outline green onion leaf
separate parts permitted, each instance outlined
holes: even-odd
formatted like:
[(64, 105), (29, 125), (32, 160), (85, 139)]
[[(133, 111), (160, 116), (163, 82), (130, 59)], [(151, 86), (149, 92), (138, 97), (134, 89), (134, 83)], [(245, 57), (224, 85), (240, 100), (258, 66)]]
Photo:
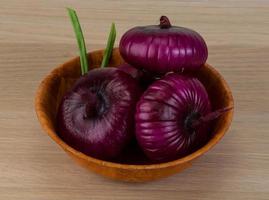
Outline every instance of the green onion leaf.
[(109, 36), (108, 39), (106, 48), (104, 54), (103, 59), (101, 65), (101, 67), (106, 67), (108, 65), (113, 49), (116, 37), (116, 30), (115, 25), (116, 24), (112, 23)]
[(79, 20), (75, 11), (76, 10), (70, 9), (72, 8), (67, 8), (69, 14), (73, 27), (76, 37), (79, 50), (80, 55), (81, 71), (82, 75), (83, 75), (88, 72), (88, 65), (87, 52), (83, 35), (82, 30), (80, 25)]

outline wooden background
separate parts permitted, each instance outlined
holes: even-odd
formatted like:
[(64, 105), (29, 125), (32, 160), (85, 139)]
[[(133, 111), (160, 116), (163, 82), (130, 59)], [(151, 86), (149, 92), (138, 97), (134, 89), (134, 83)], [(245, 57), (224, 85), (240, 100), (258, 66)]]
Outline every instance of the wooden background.
[[(269, 1), (231, 1), (195, 0), (191, 1), (137, 0), (110, 0), (79, 0), (0, 0), (0, 163), (0, 200), (14, 199), (29, 200), (91, 199), (95, 200), (140, 199), (150, 200), (157, 199), (238, 199), (269, 199)], [(41, 129), (34, 112), (33, 101), (37, 86), (45, 75), (56, 66), (77, 55), (77, 47), (70, 21), (64, 8), (68, 6), (77, 9), (85, 35), (89, 52), (104, 47), (111, 22), (116, 22), (118, 33), (117, 43), (126, 29), (138, 25), (156, 24), (160, 15), (168, 15), (174, 24), (193, 28), (202, 34), (206, 40), (209, 47), (209, 57), (208, 62), (219, 70), (227, 80), (233, 92), (235, 100), (235, 116), (230, 130), (221, 142), (212, 150), (194, 163), (193, 167), (188, 169), (182, 173), (159, 181), (142, 184), (129, 184), (108, 180), (91, 173), (76, 165)]]

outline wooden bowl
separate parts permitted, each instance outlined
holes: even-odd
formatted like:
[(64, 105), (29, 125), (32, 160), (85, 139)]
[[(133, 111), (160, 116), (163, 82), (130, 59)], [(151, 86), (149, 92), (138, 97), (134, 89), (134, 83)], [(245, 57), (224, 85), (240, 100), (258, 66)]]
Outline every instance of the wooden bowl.
[[(38, 118), (42, 127), (49, 136), (59, 145), (76, 161), (81, 165), (92, 171), (107, 177), (119, 180), (137, 182), (141, 182), (148, 181), (165, 177), (181, 171), (190, 166), (192, 161), (206, 152), (219, 142), (231, 124), (233, 114), (233, 110), (226, 113), (221, 117), (213, 122), (214, 124), (211, 129), (212, 131), (212, 136), (206, 145), (189, 155), (179, 159), (165, 163), (155, 164), (144, 162), (141, 164), (138, 157), (134, 156), (131, 164), (111, 162), (97, 159), (84, 154), (76, 150), (64, 142), (56, 133), (56, 115), (59, 103), (64, 93), (71, 87), (74, 82), (80, 75), (80, 62), (78, 57), (77, 57), (59, 66), (55, 69), (43, 80), (38, 89), (35, 99), (35, 107)], [(196, 75), (205, 86), (209, 94), (214, 108), (220, 108), (234, 105), (231, 92), (227, 84), (221, 75), (213, 68), (210, 65), (206, 64)], [(90, 68), (95, 68), (100, 65), (103, 55), (103, 50), (99, 50), (88, 54)], [(114, 49), (112, 57), (110, 62), (110, 66), (116, 66), (124, 62), (123, 61), (119, 53), (118, 49)]]

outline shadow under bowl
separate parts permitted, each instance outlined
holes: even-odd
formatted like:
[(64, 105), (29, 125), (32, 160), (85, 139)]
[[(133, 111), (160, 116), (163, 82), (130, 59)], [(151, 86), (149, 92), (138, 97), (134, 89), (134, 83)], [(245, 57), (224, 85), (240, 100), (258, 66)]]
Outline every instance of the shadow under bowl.
[[(42, 127), (49, 136), (73, 158), (76, 162), (90, 170), (107, 177), (118, 180), (134, 182), (143, 182), (162, 178), (177, 173), (190, 166), (192, 161), (211, 149), (214, 145), (218, 143), (228, 129), (231, 123), (233, 115), (233, 110), (226, 113), (212, 123), (210, 140), (202, 147), (189, 155), (173, 161), (163, 163), (155, 164), (150, 163), (136, 144), (132, 144), (120, 160), (113, 162), (100, 160), (84, 154), (71, 147), (60, 138), (56, 132), (56, 116), (59, 104), (64, 94), (80, 76), (80, 65), (79, 56), (59, 66), (50, 73), (41, 83), (38, 89), (35, 99), (35, 109), (39, 120)], [(214, 109), (226, 107), (233, 107), (234, 105), (232, 94), (226, 82), (223, 78), (214, 68), (207, 64), (201, 70), (194, 75), (203, 83), (209, 94), (213, 108)], [(101, 50), (88, 53), (89, 65), (91, 69), (99, 67), (101, 63), (104, 51)], [(119, 53), (118, 49), (115, 48), (110, 61), (109, 66), (116, 66), (124, 62)]]

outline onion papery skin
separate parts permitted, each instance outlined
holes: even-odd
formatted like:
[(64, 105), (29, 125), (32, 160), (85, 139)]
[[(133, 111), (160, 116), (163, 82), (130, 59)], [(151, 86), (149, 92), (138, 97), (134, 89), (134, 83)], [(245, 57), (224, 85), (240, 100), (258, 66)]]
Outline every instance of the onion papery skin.
[(200, 34), (193, 30), (184, 27), (172, 26), (170, 25), (163, 27), (159, 25), (141, 26), (135, 27), (127, 31), (121, 38), (119, 48), (121, 55), (125, 61), (135, 67), (140, 68), (159, 74), (164, 74), (171, 71), (178, 72), (185, 70), (192, 71), (200, 69), (206, 61), (208, 56), (208, 50), (205, 41)]
[(209, 122), (201, 124), (194, 128), (186, 126), (187, 119), (192, 119), (194, 120), (211, 112), (211, 104), (206, 90), (200, 81), (196, 78), (188, 76), (184, 76), (174, 73), (170, 73), (163, 78), (154, 82), (144, 93), (137, 104), (135, 117), (136, 119), (136, 137), (140, 146), (148, 157), (155, 162), (160, 162), (173, 160), (184, 156), (194, 151), (202, 145), (205, 144), (209, 137)]
[(94, 69), (90, 71), (85, 75), (78, 79), (71, 90), (64, 96), (60, 105), (57, 116), (58, 134), (65, 142), (74, 148), (86, 154), (96, 158), (107, 160), (114, 158), (120, 154), (123, 149), (134, 135), (134, 122), (135, 107), (141, 93), (136, 80), (129, 75), (115, 68), (110, 68)]

